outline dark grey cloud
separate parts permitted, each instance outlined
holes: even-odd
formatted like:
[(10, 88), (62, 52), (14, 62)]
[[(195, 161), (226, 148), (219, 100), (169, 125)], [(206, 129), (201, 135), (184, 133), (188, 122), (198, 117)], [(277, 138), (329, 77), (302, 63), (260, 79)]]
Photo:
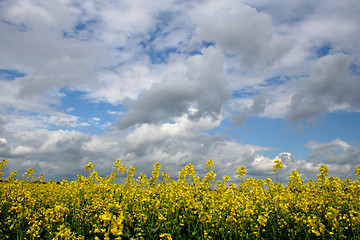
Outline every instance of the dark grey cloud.
[(269, 99), (268, 98), (265, 94), (255, 96), (252, 100), (252, 105), (249, 107), (242, 109), (240, 113), (236, 114), (233, 115), (233, 123), (236, 125), (242, 125), (243, 122), (249, 117), (253, 115), (257, 115), (264, 112), (266, 108), (266, 107), (269, 103)]
[(177, 117), (187, 112), (190, 105), (195, 98), (199, 87), (192, 82), (184, 80), (176, 80), (170, 82), (158, 84), (152, 87), (151, 89), (143, 91), (138, 100), (134, 101), (129, 104), (129, 110), (124, 117), (120, 120), (119, 125), (120, 128), (126, 128), (135, 124), (152, 123), (167, 120), (171, 117)]
[(286, 119), (291, 122), (297, 122), (302, 119), (309, 120), (313, 117), (333, 111), (337, 109), (342, 110), (359, 110), (360, 106), (360, 96), (358, 92), (360, 88), (360, 75), (357, 73), (353, 73), (350, 68), (352, 57), (342, 53), (332, 55), (328, 55), (314, 62), (308, 77), (301, 79), (301, 82), (297, 82), (298, 88), (296, 92), (292, 98), (289, 110), (286, 115)]
[[(230, 91), (226, 87), (226, 81), (222, 78), (223, 69), (222, 54), (220, 50), (216, 48), (211, 47), (204, 50), (202, 55), (197, 55), (189, 58), (188, 63), (188, 71), (186, 76), (171, 78), (166, 79), (162, 82), (153, 86), (149, 89), (142, 92), (138, 99), (130, 102), (128, 106), (129, 110), (119, 122), (118, 126), (123, 129), (137, 124), (150, 123), (155, 123), (161, 121), (169, 121), (174, 117), (178, 117), (184, 114), (189, 114), (195, 119), (199, 119), (200, 117), (209, 115), (216, 117), (221, 111), (222, 106), (230, 99), (231, 95)], [(194, 112), (191, 111), (195, 108)]]
[(8, 121), (5, 116), (1, 116), (0, 114), (0, 134), (3, 133), (4, 129), (5, 126)]

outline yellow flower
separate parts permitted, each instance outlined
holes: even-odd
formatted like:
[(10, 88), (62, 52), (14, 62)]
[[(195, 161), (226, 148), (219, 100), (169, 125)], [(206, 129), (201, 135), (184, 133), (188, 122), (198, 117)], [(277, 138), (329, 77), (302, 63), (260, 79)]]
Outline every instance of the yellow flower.
[(245, 168), (246, 167), (242, 166), (238, 168), (237, 175), (241, 178), (243, 178), (245, 176), (246, 172)]
[(257, 221), (258, 221), (260, 225), (265, 226), (267, 222), (267, 218), (262, 216), (263, 215), (259, 215)]
[(223, 178), (223, 182), (228, 182), (229, 180), (229, 176), (224, 176)]
[(100, 218), (103, 222), (104, 226), (108, 225), (110, 222), (111, 221), (111, 217), (112, 215), (108, 213), (103, 213), (105, 214), (100, 215)]
[[(37, 239), (45, 236), (50, 239), (84, 239), (90, 236), (94, 239), (141, 239), (148, 238), (169, 240), (176, 233), (182, 234), (182, 229), (191, 226), (192, 239), (228, 239), (271, 238), (268, 228), (285, 233), (284, 237), (291, 239), (306, 238), (350, 238), (359, 234), (360, 217), (358, 207), (359, 179), (353, 181), (348, 178), (343, 181), (335, 177), (329, 177), (325, 166), (321, 167), (318, 181), (310, 180), (305, 184), (299, 172), (295, 170), (289, 175), (288, 186), (273, 182), (270, 178), (256, 180), (250, 177), (246, 181), (240, 180), (241, 188), (232, 183), (225, 184), (230, 178), (226, 176), (216, 184), (215, 188), (210, 188), (210, 181), (215, 181), (215, 174), (212, 169), (212, 160), (208, 160), (203, 180), (197, 176), (193, 167), (190, 163), (179, 172), (179, 180), (171, 180), (168, 174), (162, 173), (163, 181), (157, 184), (161, 165), (155, 164), (152, 176), (152, 187), (144, 174), (140, 174), (140, 181), (134, 181), (135, 168), (129, 168), (126, 184), (113, 184), (121, 172), (122, 165), (119, 160), (114, 164), (116, 168), (109, 176), (101, 177), (94, 171), (87, 177), (79, 176), (77, 180), (70, 182), (64, 180), (59, 184), (53, 180), (43, 185), (38, 181), (32, 183), (26, 180), (34, 172), (30, 169), (25, 172), (24, 180), (17, 180), (15, 172), (9, 174), (10, 181), (0, 183), (0, 213), (3, 221), (0, 225), (0, 238), (9, 239), (20, 232), (25, 239)], [(282, 168), (281, 161), (277, 160), (274, 165), (276, 174)], [(244, 167), (238, 167), (238, 176), (243, 177), (246, 172)], [(93, 165), (86, 164), (87, 174)], [(0, 167), (4, 167), (6, 161), (2, 161)], [(360, 165), (356, 171), (360, 176)], [(175, 238), (187, 238), (180, 235)], [(95, 177), (97, 182), (91, 181)]]
[(161, 221), (165, 221), (166, 219), (166, 217), (165, 217), (160, 213), (159, 212), (158, 219)]
[(165, 238), (166, 236), (167, 240), (172, 240), (171, 234), (169, 233), (162, 233), (164, 234), (160, 234), (159, 237), (161, 238)]
[(274, 167), (273, 172), (277, 172), (277, 171), (282, 169), (283, 167), (282, 162), (280, 160), (276, 159), (274, 162), (275, 162), (275, 166), (274, 164), (273, 169)]
[(93, 165), (90, 161), (89, 163), (85, 165), (85, 169), (90, 172), (91, 171), (93, 170)]
[(162, 180), (166, 182), (168, 182), (170, 180), (170, 176), (165, 172), (163, 172), (162, 175)]

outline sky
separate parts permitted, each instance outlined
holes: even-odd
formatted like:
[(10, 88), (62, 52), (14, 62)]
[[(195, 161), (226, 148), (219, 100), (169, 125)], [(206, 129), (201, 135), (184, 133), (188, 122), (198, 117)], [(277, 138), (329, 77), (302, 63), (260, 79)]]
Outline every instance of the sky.
[(114, 161), (118, 159), (128, 166), (135, 166), (137, 174), (142, 173), (150, 176), (154, 162), (159, 162), (165, 172), (176, 179), (180, 170), (190, 162), (200, 176), (204, 174), (206, 159), (213, 159), (218, 181), (227, 174), (232, 182), (237, 182), (237, 167), (245, 166), (248, 177), (258, 178), (274, 177), (273, 168), (275, 158), (282, 160), (284, 167), (280, 173), (281, 180), (286, 182), (290, 172), (296, 169), (304, 179), (315, 179), (320, 165), (327, 165), (330, 176), (355, 178), (355, 167), (360, 164), (360, 23), (360, 2), (356, 0), (291, 0), (121, 0), (1, 0), (0, 6), (0, 157), (9, 161), (3, 172), (5, 176), (16, 170), (20, 176), (29, 168), (34, 168), (34, 176), (45, 175), (45, 180), (76, 180), (78, 174), (85, 174), (85, 163), (92, 162), (99, 175), (104, 176), (111, 173)]

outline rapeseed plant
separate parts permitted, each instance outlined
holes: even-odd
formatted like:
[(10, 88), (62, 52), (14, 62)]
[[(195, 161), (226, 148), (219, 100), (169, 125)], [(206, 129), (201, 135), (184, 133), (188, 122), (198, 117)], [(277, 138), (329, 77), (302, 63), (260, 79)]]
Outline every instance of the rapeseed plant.
[(2, 171), (1, 170), (2, 168), (6, 166), (7, 162), (7, 160), (3, 159), (0, 163), (0, 181), (3, 181), (4, 180)]
[[(171, 179), (167, 173), (162, 172), (160, 163), (155, 163), (150, 179), (142, 173), (138, 179), (134, 181), (135, 167), (126, 167), (119, 159), (115, 161), (112, 174), (101, 178), (94, 169), (92, 163), (85, 164), (86, 176), (79, 176), (76, 181), (69, 182), (64, 180), (59, 184), (53, 181), (43, 182), (43, 175), (34, 178), (31, 167), (24, 174), (21, 180), (17, 180), (17, 172), (10, 173), (5, 182), (1, 171), (6, 165), (7, 161), (3, 159), (0, 163), (1, 190), (0, 195), (0, 239), (303, 239), (358, 239), (360, 234), (360, 179), (353, 181), (348, 178), (342, 181), (338, 178), (328, 176), (327, 166), (321, 166), (316, 181), (310, 180), (306, 183), (295, 169), (290, 175), (287, 187), (280, 184), (278, 179), (282, 164), (279, 160), (275, 161), (274, 170), (277, 180), (245, 178), (246, 171), (243, 166), (238, 168), (237, 174), (240, 179), (238, 185), (229, 182), (229, 176), (224, 176), (221, 181), (216, 181), (216, 173), (212, 171), (213, 161), (208, 159), (205, 169), (206, 175), (202, 178), (198, 177), (191, 163), (179, 171), (178, 180)], [(124, 184), (119, 183), (120, 177), (127, 172)], [(356, 176), (360, 175), (360, 165), (356, 169)]]

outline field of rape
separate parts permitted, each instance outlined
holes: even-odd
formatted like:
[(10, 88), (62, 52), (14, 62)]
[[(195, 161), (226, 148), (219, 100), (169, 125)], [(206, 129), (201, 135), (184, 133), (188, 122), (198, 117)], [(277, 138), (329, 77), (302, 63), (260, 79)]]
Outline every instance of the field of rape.
[[(244, 167), (239, 167), (237, 173), (240, 179), (238, 184), (227, 183), (230, 178), (225, 176), (221, 181), (216, 181), (216, 174), (212, 170), (213, 160), (208, 160), (206, 164), (206, 175), (202, 178), (197, 176), (191, 164), (182, 169), (175, 180), (161, 170), (160, 164), (156, 163), (150, 177), (140, 174), (139, 179), (134, 179), (135, 168), (123, 165), (118, 159), (114, 164), (113, 171), (109, 176), (103, 177), (98, 176), (91, 163), (85, 164), (86, 174), (71, 182), (64, 180), (60, 183), (50, 181), (44, 184), (42, 176), (32, 177), (33, 169), (28, 169), (21, 178), (17, 176), (17, 172), (13, 172), (5, 179), (1, 170), (8, 163), (4, 159), (0, 164), (0, 239), (360, 239), (360, 181), (347, 179), (342, 181), (338, 178), (328, 176), (328, 169), (321, 165), (316, 181), (310, 180), (305, 183), (296, 170), (290, 174), (287, 187), (270, 178), (259, 180), (245, 177), (246, 171)], [(276, 177), (283, 166), (281, 161), (275, 161), (274, 172)], [(356, 170), (356, 176), (360, 175), (360, 165)], [(123, 173), (126, 179), (120, 183)]]

